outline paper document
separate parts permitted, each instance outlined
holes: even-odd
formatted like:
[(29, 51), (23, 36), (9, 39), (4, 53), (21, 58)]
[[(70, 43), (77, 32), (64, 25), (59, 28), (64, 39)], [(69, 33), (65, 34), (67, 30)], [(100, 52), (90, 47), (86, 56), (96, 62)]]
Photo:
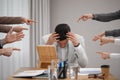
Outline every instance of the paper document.
[(77, 75), (84, 75), (93, 74), (97, 74), (101, 73), (101, 68), (80, 68), (80, 73)]
[(33, 77), (44, 74), (45, 70), (25, 70), (27, 71), (23, 71), (18, 73), (12, 76), (15, 77)]

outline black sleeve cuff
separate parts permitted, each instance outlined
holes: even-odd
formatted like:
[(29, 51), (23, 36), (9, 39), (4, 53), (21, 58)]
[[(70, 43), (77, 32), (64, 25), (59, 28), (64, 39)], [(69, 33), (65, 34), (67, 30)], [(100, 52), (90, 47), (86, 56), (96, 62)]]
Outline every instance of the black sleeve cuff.
[(93, 14), (93, 18), (91, 19), (96, 20), (96, 16), (97, 15)]
[(77, 45), (73, 47), (77, 47), (81, 44), (79, 42), (78, 45)]
[(3, 47), (2, 44), (2, 40), (0, 40), (0, 49), (4, 48)]

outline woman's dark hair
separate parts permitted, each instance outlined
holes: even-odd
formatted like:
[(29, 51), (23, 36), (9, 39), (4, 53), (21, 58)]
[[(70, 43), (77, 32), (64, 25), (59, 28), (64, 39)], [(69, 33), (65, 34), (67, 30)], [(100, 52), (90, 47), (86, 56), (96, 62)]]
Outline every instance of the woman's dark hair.
[(57, 39), (61, 40), (59, 41), (64, 40), (68, 37), (66, 37), (66, 33), (67, 33), (71, 31), (69, 25), (67, 24), (60, 24), (56, 26), (55, 31), (58, 35), (59, 33), (60, 38)]

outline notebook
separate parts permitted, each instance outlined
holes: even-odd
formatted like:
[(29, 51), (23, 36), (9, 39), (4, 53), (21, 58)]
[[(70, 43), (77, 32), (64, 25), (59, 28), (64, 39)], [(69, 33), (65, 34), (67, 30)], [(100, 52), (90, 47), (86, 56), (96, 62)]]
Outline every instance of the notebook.
[(13, 77), (20, 78), (38, 78), (36, 77), (42, 78), (40, 77), (44, 78), (42, 77), (47, 78), (48, 76), (48, 75), (45, 70), (27, 70), (20, 72), (14, 75), (13, 76)]

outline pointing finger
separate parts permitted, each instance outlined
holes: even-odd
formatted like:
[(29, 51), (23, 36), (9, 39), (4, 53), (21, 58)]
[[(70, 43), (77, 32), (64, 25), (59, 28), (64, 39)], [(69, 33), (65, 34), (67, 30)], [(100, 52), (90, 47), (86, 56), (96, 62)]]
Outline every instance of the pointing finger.
[(13, 50), (18, 51), (22, 50), (18, 48), (13, 48)]
[(24, 30), (28, 30), (28, 28), (21, 28)]
[(76, 21), (78, 22), (83, 18), (81, 17)]

